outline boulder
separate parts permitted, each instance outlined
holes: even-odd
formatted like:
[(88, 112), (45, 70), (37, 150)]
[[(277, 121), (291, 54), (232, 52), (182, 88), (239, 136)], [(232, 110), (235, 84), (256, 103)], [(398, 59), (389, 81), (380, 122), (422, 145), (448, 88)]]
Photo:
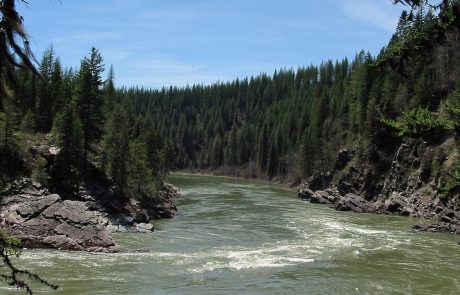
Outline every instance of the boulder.
[(408, 202), (407, 198), (403, 196), (400, 194), (393, 193), (384, 203), (383, 210), (386, 213), (397, 214), (405, 216), (409, 216), (414, 213), (414, 209), (412, 205)]
[(136, 225), (135, 224), (135, 228), (138, 232), (145, 233), (149, 233), (154, 231), (154, 228), (152, 224), (148, 223), (140, 223)]
[(83, 250), (93, 247), (99, 247), (106, 248), (114, 246), (114, 243), (105, 227), (108, 223), (107, 219), (101, 212), (89, 210), (86, 203), (78, 201), (62, 200), (60, 196), (55, 194), (45, 195), (45, 196), (23, 195), (20, 197), (10, 196), (10, 202), (0, 208), (1, 223), (3, 230), (20, 239), (24, 246), (29, 247), (48, 247), (66, 250)]
[(317, 191), (314, 195), (310, 197), (310, 203), (329, 204), (331, 204), (330, 198), (329, 194), (325, 191)]
[(365, 212), (373, 213), (376, 212), (376, 207), (374, 203), (368, 201), (363, 197), (350, 193), (346, 195), (338, 197), (336, 203), (334, 204), (334, 208), (339, 211), (351, 211), (360, 213)]
[(301, 187), (298, 191), (298, 198), (302, 199), (303, 200), (310, 200), (310, 198), (316, 195), (314, 191), (313, 191), (307, 187)]
[(460, 227), (458, 224), (454, 224), (445, 222), (439, 222), (441, 223), (426, 225), (422, 225), (418, 224), (414, 226), (413, 225), (413, 229), (418, 231), (435, 232), (448, 232), (456, 234), (460, 234)]
[(30, 200), (26, 203), (22, 203), (22, 204), (18, 206), (17, 211), (18, 214), (25, 218), (29, 218), (32, 217), (37, 216), (41, 213), (47, 208), (62, 199), (59, 197), (61, 196), (54, 194), (36, 198), (30, 198)]
[(179, 194), (178, 189), (171, 185), (166, 185), (161, 197), (162, 203), (153, 202), (141, 204), (133, 198), (113, 200), (113, 194), (98, 187), (82, 188), (77, 192), (71, 193), (71, 200), (63, 198), (59, 195), (49, 193), (47, 189), (40, 184), (25, 179), (11, 184), (6, 193), (0, 196), (0, 226), (6, 232), (20, 239), (24, 247), (41, 247), (77, 251), (113, 252), (117, 250), (110, 234), (114, 232), (136, 232), (151, 233), (154, 229), (152, 224), (148, 223), (151, 218), (172, 218), (177, 211), (173, 198)]
[(133, 225), (134, 221), (134, 218), (130, 216), (121, 213), (119, 214), (111, 215), (110, 220), (113, 225), (118, 225), (129, 226)]
[(53, 235), (55, 236), (50, 236), (46, 237), (43, 239), (43, 243), (47, 245), (51, 248), (54, 248), (62, 250), (75, 250), (80, 251), (84, 250), (82, 246), (80, 245), (74, 240), (70, 238), (65, 235)]
[(355, 191), (352, 184), (346, 181), (339, 181), (339, 182), (337, 186), (338, 191), (340, 195), (344, 196), (349, 193), (351, 193)]

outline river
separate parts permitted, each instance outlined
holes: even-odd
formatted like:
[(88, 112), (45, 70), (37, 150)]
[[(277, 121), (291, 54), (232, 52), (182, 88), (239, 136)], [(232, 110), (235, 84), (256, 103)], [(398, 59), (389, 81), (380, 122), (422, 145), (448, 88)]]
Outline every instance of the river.
[[(305, 203), (296, 198), (295, 192), (259, 182), (226, 178), (183, 175), (175, 175), (169, 179), (185, 193), (176, 201), (180, 212), (175, 219), (154, 222), (157, 231), (153, 234), (115, 234), (115, 241), (124, 248), (144, 250), (137, 253), (99, 254), (42, 250), (26, 250), (17, 262), (32, 270), (61, 287), (57, 292), (36, 286), (38, 294), (269, 294), (460, 294), (460, 249), (458, 237), (446, 234), (413, 233), (409, 228), (420, 220), (392, 216), (338, 212), (325, 206)], [(5, 283), (0, 283), (0, 294), (23, 294), (4, 287)]]

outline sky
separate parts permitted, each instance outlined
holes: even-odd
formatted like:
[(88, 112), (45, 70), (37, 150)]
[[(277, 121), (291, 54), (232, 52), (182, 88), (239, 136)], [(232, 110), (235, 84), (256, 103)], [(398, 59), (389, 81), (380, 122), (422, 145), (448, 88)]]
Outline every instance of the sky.
[(399, 15), (404, 8), (400, 5), (392, 5), (391, 0), (171, 0), (41, 0), (17, 5), (30, 38), (31, 47), (39, 61), (44, 51), (52, 44), (63, 65), (76, 68), (83, 57), (88, 56), (93, 45), (102, 53), (107, 70), (110, 65), (114, 66), (116, 86), (139, 86), (154, 88), (223, 82), (265, 73), (272, 74), (275, 70), (320, 64), (324, 60), (340, 60), (346, 57), (353, 58), (357, 52), (364, 49), (375, 55), (387, 43), (395, 29)]

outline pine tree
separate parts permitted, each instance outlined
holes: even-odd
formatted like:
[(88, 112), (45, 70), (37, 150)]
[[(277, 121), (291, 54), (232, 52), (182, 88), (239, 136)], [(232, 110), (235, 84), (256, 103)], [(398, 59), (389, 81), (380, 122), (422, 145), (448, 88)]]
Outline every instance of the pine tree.
[(104, 70), (103, 59), (99, 52), (93, 47), (91, 51), (90, 58), (86, 58), (82, 61), (77, 83), (77, 98), (76, 102), (78, 107), (79, 115), (83, 125), (84, 137), (84, 156), (86, 160), (88, 157), (88, 153), (93, 151), (92, 144), (96, 142), (100, 139), (103, 132), (104, 115), (103, 110), (104, 103), (102, 89), (103, 84), (101, 74)]
[(155, 153), (156, 157), (156, 161), (155, 165), (152, 169), (153, 173), (156, 190), (158, 193), (163, 187), (164, 181), (169, 173), (173, 170), (174, 166), (175, 150), (174, 145), (171, 140), (166, 140), (162, 148)]
[(0, 114), (0, 159), (1, 161), (0, 166), (0, 171), (11, 172), (14, 168), (15, 162), (17, 158), (16, 154), (19, 148), (17, 144), (18, 139), (16, 133), (18, 127), (17, 116), (17, 106), (14, 97), (10, 97), (3, 100), (3, 110)]
[(105, 152), (107, 154), (108, 168), (108, 172), (117, 186), (121, 193), (125, 192), (128, 186), (128, 170), (130, 151), (129, 140), (128, 136), (130, 123), (128, 116), (124, 110), (119, 105), (111, 115), (108, 122), (106, 136), (104, 140)]
[(62, 171), (67, 171), (71, 172), (80, 167), (81, 167), (81, 162), (83, 155), (83, 131), (82, 124), (76, 111), (74, 106), (72, 104), (68, 104), (63, 109), (56, 117), (53, 129), (55, 134), (57, 135), (58, 142), (60, 149), (59, 157), (60, 163), (63, 167)]
[(54, 50), (51, 45), (44, 53), (41, 61), (39, 69), (42, 79), (40, 79), (39, 86), (37, 106), (37, 120), (38, 118), (37, 127), (39, 132), (45, 133), (49, 132), (52, 126), (52, 120), (53, 112), (52, 114), (54, 103), (53, 98), (51, 91), (51, 87), (53, 71), (53, 65), (55, 58), (55, 54)]
[(129, 187), (134, 191), (138, 193), (149, 192), (150, 188), (152, 172), (148, 165), (146, 143), (138, 139), (135, 140), (131, 141), (129, 151), (130, 149), (129, 178)]
[(51, 107), (51, 119), (53, 119), (62, 108), (66, 102), (62, 92), (63, 84), (63, 72), (60, 60), (59, 58), (55, 58), (53, 62), (53, 67), (50, 79), (50, 95), (52, 104)]
[(112, 64), (109, 69), (108, 75), (107, 79), (104, 84), (104, 113), (110, 113), (113, 109), (115, 105), (116, 101), (116, 91), (114, 82), (115, 78), (114, 69)]
[(257, 146), (257, 167), (263, 171), (265, 171), (267, 166), (268, 154), (268, 132), (266, 124), (263, 124), (262, 128), (259, 134)]

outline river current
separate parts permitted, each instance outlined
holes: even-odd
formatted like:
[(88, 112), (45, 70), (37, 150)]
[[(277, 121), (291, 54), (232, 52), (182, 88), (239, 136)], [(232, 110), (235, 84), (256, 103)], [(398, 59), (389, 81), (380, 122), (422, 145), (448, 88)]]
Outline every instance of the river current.
[[(294, 191), (280, 188), (260, 182), (218, 177), (175, 175), (169, 180), (181, 188), (183, 195), (177, 199), (179, 214), (173, 219), (154, 222), (156, 230), (154, 234), (116, 234), (114, 238), (123, 248), (143, 251), (113, 254), (99, 254), (42, 250), (26, 250), (17, 262), (61, 286), (57, 292), (36, 285), (36, 294), (269, 294), (460, 294), (460, 252), (459, 237), (447, 234), (414, 233), (410, 227), (421, 220), (392, 216), (339, 212), (322, 205), (308, 204), (297, 199)], [(0, 281), (0, 294), (24, 294), (8, 288)]]

